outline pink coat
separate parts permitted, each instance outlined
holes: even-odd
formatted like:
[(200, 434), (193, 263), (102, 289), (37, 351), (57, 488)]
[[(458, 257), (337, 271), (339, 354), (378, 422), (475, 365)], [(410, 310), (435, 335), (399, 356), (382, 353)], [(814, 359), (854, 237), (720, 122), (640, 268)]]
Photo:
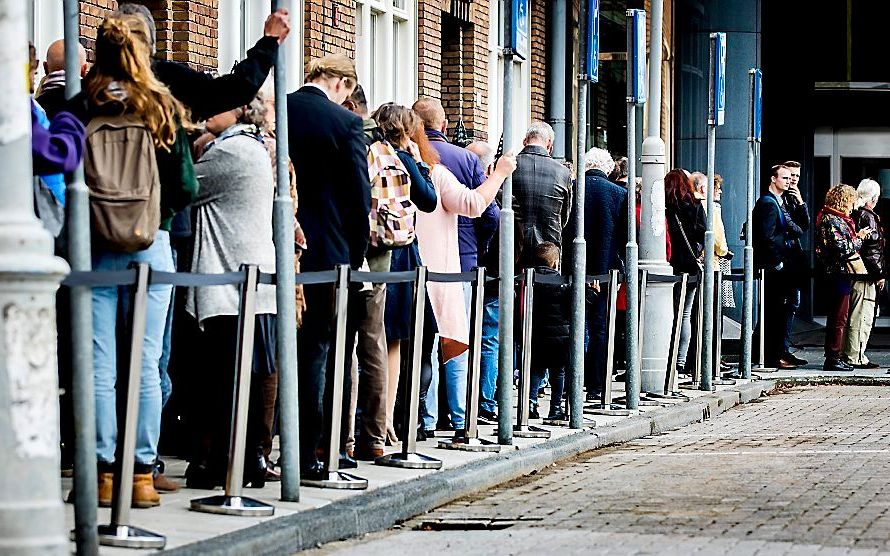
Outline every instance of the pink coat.
[[(432, 168), (431, 177), (438, 196), (438, 205), (432, 213), (417, 212), (416, 228), (418, 245), (422, 261), (430, 271), (456, 273), (461, 271), (458, 240), (458, 216), (480, 217), (489, 204), (481, 194), (466, 187), (444, 165), (438, 164)], [(428, 283), (428, 293), (443, 344), (442, 349), (444, 360), (452, 359), (467, 350), (469, 345), (469, 325), (462, 283)]]

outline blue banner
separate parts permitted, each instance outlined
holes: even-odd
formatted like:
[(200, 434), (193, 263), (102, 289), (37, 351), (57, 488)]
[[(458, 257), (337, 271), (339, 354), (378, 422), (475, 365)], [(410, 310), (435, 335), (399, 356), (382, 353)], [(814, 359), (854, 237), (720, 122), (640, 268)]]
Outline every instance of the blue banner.
[(529, 54), (530, 40), (530, 29), (529, 0), (511, 0), (510, 16), (510, 30), (509, 37), (510, 43), (508, 46), (516, 55), (524, 60), (528, 58)]
[(749, 135), (751, 141), (762, 142), (762, 72), (759, 68), (750, 70), (752, 91), (751, 92), (751, 104), (752, 108), (751, 121), (751, 129)]
[(599, 8), (600, 0), (588, 0), (587, 43), (587, 50), (585, 58), (585, 65), (584, 72), (586, 79), (592, 82), (598, 82), (599, 76)]
[(647, 97), (646, 44), (646, 16), (645, 11), (636, 9), (626, 11), (627, 19), (627, 101), (637, 104), (644, 103)]
[(725, 118), (726, 100), (726, 34), (722, 32), (711, 34), (712, 46), (712, 54), (713, 58), (711, 62), (713, 71), (712, 80), (713, 78), (712, 88), (713, 97), (711, 101), (710, 125), (722, 126)]

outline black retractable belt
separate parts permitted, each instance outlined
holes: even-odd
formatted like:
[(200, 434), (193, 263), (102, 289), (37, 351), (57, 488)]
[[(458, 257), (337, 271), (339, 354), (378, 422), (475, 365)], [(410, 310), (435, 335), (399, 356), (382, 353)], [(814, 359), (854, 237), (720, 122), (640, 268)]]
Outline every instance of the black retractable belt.
[(335, 316), (336, 322), (334, 353), (334, 368), (332, 376), (332, 401), (330, 413), (330, 432), (325, 464), (326, 478), (314, 479), (301, 478), (301, 485), (323, 488), (361, 490), (368, 488), (368, 480), (339, 470), (342, 410), (346, 356), (345, 349), (350, 271), (349, 265), (338, 265), (336, 272)]
[(513, 436), (523, 438), (547, 438), (551, 437), (551, 431), (528, 425), (529, 420), (531, 393), (531, 370), (534, 288), (536, 280), (534, 268), (529, 268), (525, 270), (521, 290), (521, 302), (520, 306), (521, 318), (521, 342), (520, 367), (517, 414), (517, 421), (513, 430)]
[(463, 273), (464, 277), (469, 274), (473, 284), (471, 305), (470, 342), (469, 367), (467, 375), (467, 401), (465, 431), (457, 431), (453, 438), (442, 440), (437, 444), (439, 448), (469, 451), (487, 451), (498, 452), (501, 446), (478, 437), (478, 428), (477, 424), (479, 396), (479, 379), (481, 372), (482, 321), (484, 310), (484, 287), (486, 280), (484, 267), (480, 267), (471, 273)]
[[(130, 508), (132, 501), (136, 438), (139, 415), (139, 399), (141, 384), (143, 341), (145, 336), (150, 268), (146, 263), (139, 263), (134, 270), (122, 273), (116, 278), (125, 279), (123, 275), (132, 272), (135, 278), (135, 287), (132, 293), (132, 316), (130, 340), (129, 374), (127, 384), (126, 409), (121, 447), (121, 459), (114, 473), (114, 488), (110, 524), (98, 526), (99, 543), (104, 545), (131, 548), (152, 548), (163, 549), (166, 543), (166, 537), (146, 530), (130, 526)], [(106, 282), (101, 285), (108, 285), (107, 280), (112, 277), (103, 272)], [(101, 276), (97, 274), (97, 282)]]
[(412, 313), (412, 330), (409, 372), (404, 383), (403, 406), (403, 438), (402, 451), (377, 458), (374, 462), (379, 465), (394, 467), (416, 469), (440, 469), (443, 461), (417, 452), (417, 431), (419, 415), (420, 384), (426, 299), (426, 289), (428, 272), (426, 267), (420, 266), (413, 272), (406, 272), (415, 283)]
[(630, 415), (631, 411), (613, 401), (613, 377), (615, 349), (614, 343), (616, 332), (617, 301), (620, 284), (620, 278), (617, 270), (613, 270), (607, 275), (608, 283), (608, 298), (606, 344), (607, 344), (606, 363), (604, 368), (603, 387), (600, 403), (589, 406), (588, 412), (599, 415), (625, 416)]
[(241, 274), (240, 301), (239, 311), (235, 379), (233, 393), (233, 407), (225, 494), (193, 499), (190, 504), (191, 510), (209, 513), (244, 516), (269, 516), (274, 514), (274, 506), (242, 495), (246, 437), (247, 431), (251, 376), (254, 354), (256, 310), (256, 297), (260, 271), (256, 265), (243, 265)]

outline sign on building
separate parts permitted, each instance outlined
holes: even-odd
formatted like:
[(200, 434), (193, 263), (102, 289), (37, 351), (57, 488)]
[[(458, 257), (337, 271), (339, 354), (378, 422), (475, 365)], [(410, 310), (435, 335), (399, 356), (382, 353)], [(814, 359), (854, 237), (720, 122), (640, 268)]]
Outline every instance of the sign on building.
[(632, 9), (626, 11), (627, 19), (627, 101), (637, 104), (644, 103), (647, 97), (646, 56), (646, 15), (644, 10)]
[(599, 74), (599, 20), (600, 0), (588, 0), (587, 43), (587, 47), (584, 72), (586, 79), (592, 82), (598, 82)]
[(750, 141), (761, 142), (762, 138), (762, 71), (759, 69), (750, 69), (751, 81), (751, 128), (749, 134)]
[(506, 46), (513, 51), (515, 55), (524, 60), (528, 58), (530, 45), (530, 25), (529, 0), (511, 0), (510, 7), (510, 31), (509, 36), (510, 44)]
[(725, 117), (726, 99), (726, 34), (722, 32), (711, 34), (711, 93), (710, 105), (709, 124), (718, 126), (723, 125)]

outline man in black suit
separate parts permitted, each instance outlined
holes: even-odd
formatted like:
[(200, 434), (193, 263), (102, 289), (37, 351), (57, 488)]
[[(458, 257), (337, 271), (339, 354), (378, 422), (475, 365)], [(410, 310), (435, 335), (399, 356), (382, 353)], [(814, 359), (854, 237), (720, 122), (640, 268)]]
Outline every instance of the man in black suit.
[[(305, 234), (307, 247), (301, 258), (302, 270), (307, 272), (327, 270), (346, 264), (357, 270), (361, 266), (369, 240), (370, 187), (362, 119), (340, 105), (351, 95), (357, 84), (357, 75), (353, 62), (342, 54), (310, 61), (306, 85), (288, 96), (289, 148), (299, 190), (298, 218)], [(315, 455), (324, 436), (326, 385), (333, 372), (333, 323), (334, 291), (332, 284), (305, 286), (307, 306), (298, 338), (301, 474), (304, 479), (321, 479), (326, 477), (326, 470)]]
[(801, 270), (795, 262), (794, 251), (795, 242), (802, 236), (803, 232), (790, 213), (784, 197), (791, 184), (791, 170), (783, 165), (772, 166), (769, 189), (756, 203), (752, 214), (754, 258), (755, 268), (766, 270), (765, 289), (765, 315), (761, 315), (761, 322), (766, 324), (764, 347), (767, 365), (782, 369), (792, 369), (798, 367), (795, 362), (787, 358), (785, 346), (789, 345), (789, 330), (786, 324), (790, 309), (796, 302), (796, 276)]
[[(801, 289), (803, 285), (809, 278), (810, 265), (806, 254), (803, 249), (799, 238), (794, 238), (789, 246), (788, 262), (795, 270), (794, 280), (789, 284), (790, 292), (790, 299), (786, 309), (786, 334), (783, 354), (783, 358), (797, 365), (806, 365), (808, 361), (794, 355), (790, 351), (790, 336), (793, 329), (793, 323), (801, 302)], [(789, 187), (783, 196), (787, 210), (795, 224), (804, 232), (809, 231), (811, 222), (808, 208), (802, 197), (800, 189), (798, 185), (801, 177), (801, 163), (794, 161), (788, 161), (782, 164), (790, 170), (790, 178)]]

